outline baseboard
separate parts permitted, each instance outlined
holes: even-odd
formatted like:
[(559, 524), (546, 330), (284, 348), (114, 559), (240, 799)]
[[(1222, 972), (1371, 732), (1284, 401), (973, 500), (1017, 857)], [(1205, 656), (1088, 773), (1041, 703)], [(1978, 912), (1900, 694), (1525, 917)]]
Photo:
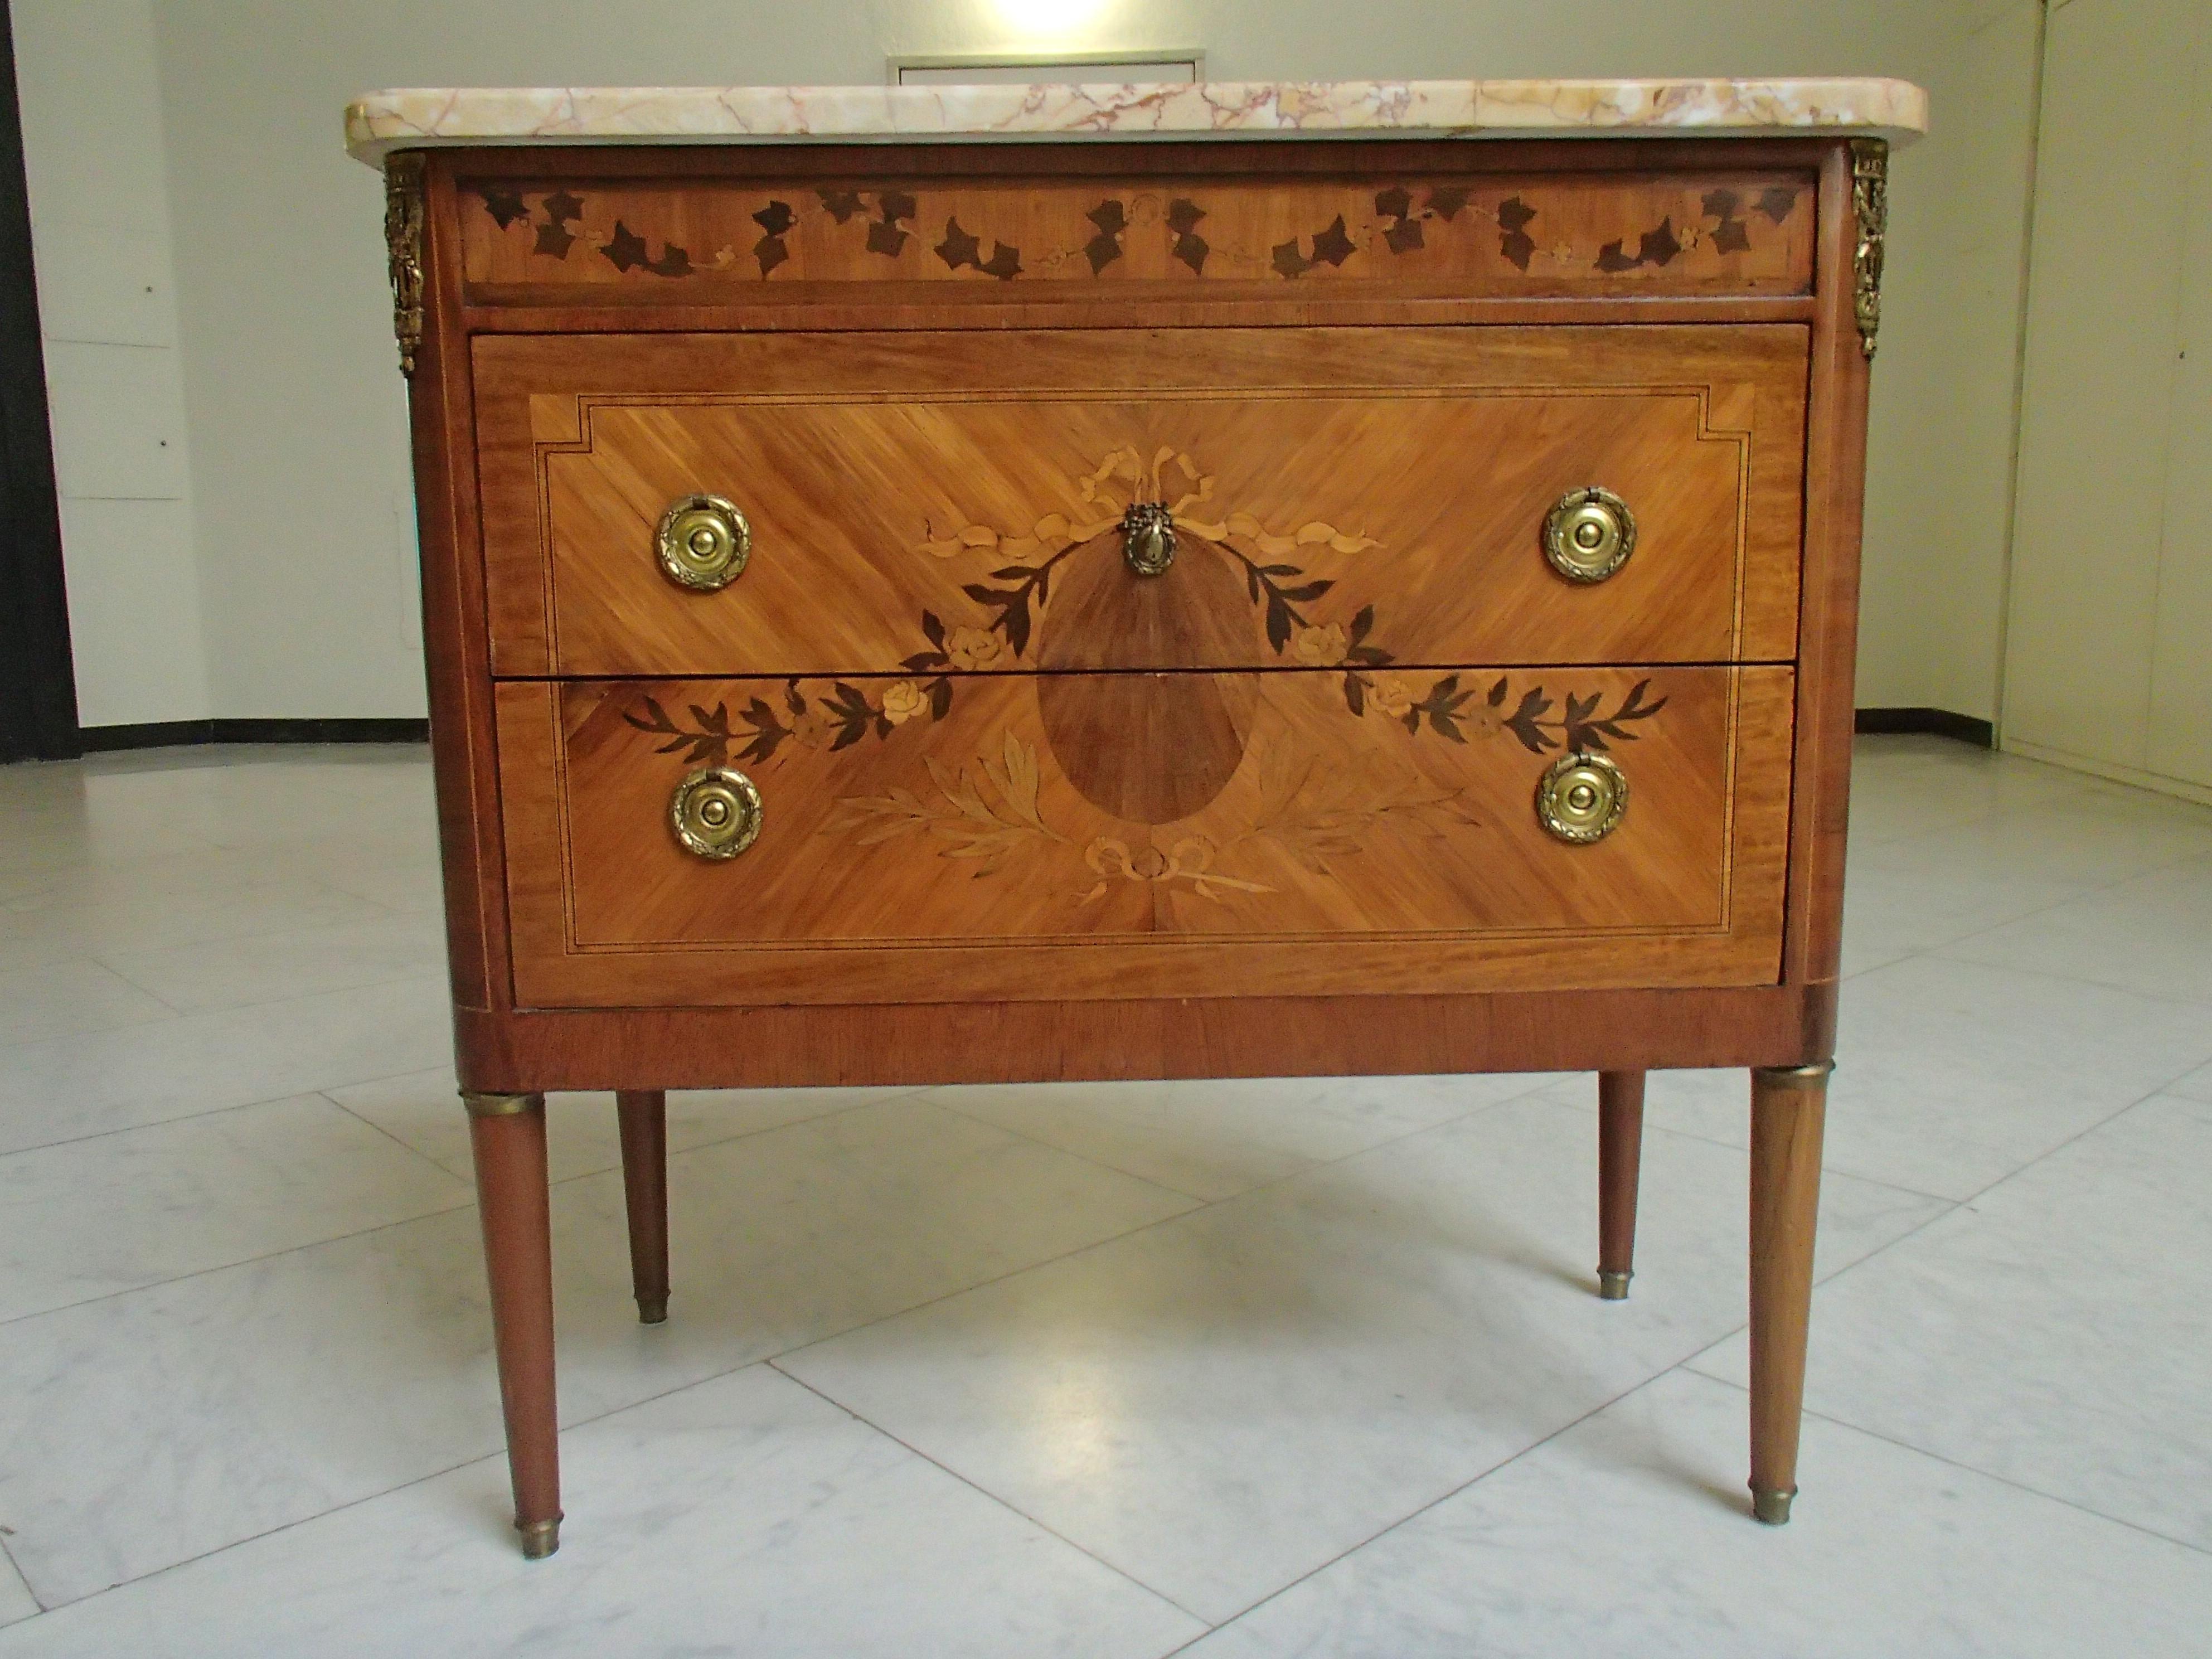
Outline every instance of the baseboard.
[(1945, 737), (1986, 749), (1995, 747), (1995, 731), (1992, 722), (1934, 708), (1863, 708), (1856, 710), (1855, 730), (1863, 734), (1924, 734)]
[(422, 719), (299, 718), (295, 719), (222, 719), (118, 725), (83, 728), (80, 735), (83, 752), (94, 753), (161, 747), (228, 744), (283, 744), (418, 743), (428, 741), (428, 720)]
[(2081, 756), (2070, 751), (2014, 738), (2007, 739), (2004, 751), (2087, 775), (2200, 804), (2212, 805), (2212, 786)]

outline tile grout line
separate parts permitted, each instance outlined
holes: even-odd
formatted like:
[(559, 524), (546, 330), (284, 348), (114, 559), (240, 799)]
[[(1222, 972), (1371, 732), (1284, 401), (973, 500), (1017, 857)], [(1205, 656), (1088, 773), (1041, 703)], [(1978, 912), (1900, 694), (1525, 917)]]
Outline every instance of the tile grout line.
[[(288, 1007), (307, 1001), (350, 996), (367, 990), (388, 988), (391, 985), (420, 983), (443, 987), (448, 976), (443, 965), (431, 969), (420, 969), (391, 979), (362, 985), (325, 988), (280, 998), (179, 1013), (176, 1019), (204, 1018), (211, 1020), (252, 1011)], [(0, 1042), (0, 1059), (8, 1058), (12, 1052), (46, 1043), (68, 1040), (69, 1034), (20, 1042)], [(409, 1074), (404, 1072), (358, 1081), (378, 1081), (386, 1078)], [(146, 1022), (149, 1026), (167, 1025), (169, 1021)], [(349, 1082), (328, 1086), (351, 1086)]]
[[(2142, 1535), (2203, 1554), (2212, 1555), (2212, 1547), (2200, 1545), (2089, 1506), (2075, 1499), (2034, 1486), (1835, 1415), (1804, 1407), (1804, 1416), (1856, 1434), (1863, 1435), (1901, 1450), (1998, 1484), (2023, 1494), (2062, 1505), (2095, 1520), (2122, 1527)], [(1747, 1395), (1749, 1390), (1732, 1379), (1694, 1370), (1686, 1360), (1680, 1368), (1689, 1374)]]
[[(401, 1141), (319, 1091), (304, 1095), (276, 1097), (272, 1101), (250, 1103), (245, 1106), (219, 1109), (199, 1116), (218, 1115), (222, 1112), (249, 1110), (254, 1106), (279, 1103), (288, 1100), (319, 1097), (399, 1145), (450, 1179), (460, 1182), (467, 1190), (453, 1203), (347, 1232), (287, 1246), (121, 1288), (75, 1302), (0, 1318), (0, 1330), (19, 1322), (59, 1314), (214, 1274), (346, 1242), (476, 1207), (477, 1203), (472, 1179), (457, 1174), (441, 1163)], [(684, 1148), (678, 1156), (763, 1134), (827, 1121), (873, 1105), (885, 1105), (904, 1096), (895, 1096), (884, 1100), (859, 1103), (814, 1118), (799, 1120), (793, 1123), (771, 1125), (715, 1141)], [(619, 1164), (579, 1173), (549, 1182), (549, 1190), (619, 1171)], [(0, 1154), (0, 1163), (22, 1153)], [(49, 1150), (49, 1147), (21, 1149), (25, 1152)], [(167, 1120), (164, 1123), (188, 1121), (191, 1119)], [(52, 1143), (53, 1146), (79, 1144), (76, 1142)], [(164, 1124), (137, 1126), (144, 1127), (164, 1127)], [(130, 1130), (117, 1130), (107, 1133), (125, 1133)]]
[[(2033, 1170), (2057, 1154), (2140, 1107), (2166, 1094), (2171, 1079), (2084, 1127), (2015, 1168), (1984, 1184), (1964, 1199), (1943, 1200), (1949, 1207), (1922, 1222), (1869, 1254), (1844, 1265), (1832, 1274), (1815, 1281), (1816, 1289), (1832, 1283), (1917, 1235), (1948, 1216), (1970, 1208), (1997, 1188)], [(1681, 1363), (1691, 1365), (1698, 1355)], [(2186, 1077), (2191, 1072), (2185, 1071), (2178, 1076)]]
[[(1648, 1388), (1687, 1362), (1679, 1361), (1633, 1385), (1483, 1470), (1459, 1486), (1419, 1506), (1364, 1539), (1348, 1547), (1262, 1596), (1208, 1632), (1207, 1636), (1231, 1626), (1312, 1577), (1376, 1543), (1434, 1509), (1468, 1491), (1595, 1416)], [(1205, 1636), (1162, 1656), (1162, 1659), (1174, 1659)], [(1748, 1504), (1743, 1511), (1748, 1518)]]
[[(981, 1115), (941, 1100), (929, 1100), (927, 1104), (976, 1125), (1008, 1135), (1027, 1145), (1083, 1162), (1093, 1168), (1152, 1188), (1166, 1194), (1188, 1200), (1194, 1208), (1180, 1212), (1187, 1215), (1237, 1195), (1229, 1194), (1221, 1198), (1208, 1198), (1151, 1176), (1142, 1175)], [(971, 1085), (926, 1085), (920, 1092), (926, 1097), (941, 1088)]]
[[(986, 1499), (989, 1503), (1091, 1559), (1126, 1583), (1205, 1626), (1204, 1632), (1190, 1640), (1200, 1640), (1219, 1627), (1198, 1613), (1004, 1498), (781, 1367), (772, 1358), (762, 1364), (846, 1416), (848, 1419), (898, 1446)], [(1181, 1651), (1189, 1643), (1182, 1643), (1169, 1652)]]
[[(441, 1172), (447, 1177), (463, 1182), (474, 1193), (474, 1182), (471, 1177), (462, 1176), (422, 1150), (411, 1145), (388, 1129), (337, 1100), (326, 1090), (313, 1091), (314, 1096)], [(340, 1085), (336, 1087), (345, 1088), (364, 1085)]]
[(125, 1297), (189, 1282), (200, 1278), (270, 1261), (455, 1213), (475, 1206), (474, 1196), (464, 1196), (447, 1205), (354, 1231), (204, 1267), (168, 1277), (124, 1287), (77, 1301), (0, 1318), (0, 1330), (34, 1320), (62, 1315)]
[(52, 1610), (39, 1595), (27, 1574), (14, 1557), (5, 1535), (0, 1535), (0, 1559), (3, 1559), (24, 1589), (36, 1611), (23, 1620), (10, 1621), (9, 1625), (0, 1625), (0, 1632), (15, 1624), (27, 1624)]
[[(1947, 957), (1942, 953), (1984, 935), (1978, 933), (1932, 948), (1924, 953), (1929, 958), (1953, 965), (1973, 967), (2031, 976), (2067, 985), (2114, 991), (2164, 1006), (2203, 1012), (2212, 1006), (2212, 999), (2188, 996), (2163, 994), (2136, 987), (2016, 964), (1990, 962), (1970, 957)], [(2014, 924), (2004, 923), (1983, 932), (1994, 933)], [(2039, 912), (2016, 919), (2020, 921), (2032, 920)]]
[[(1150, 1176), (1143, 1176), (1066, 1147), (939, 1101), (931, 1103), (969, 1120), (1000, 1130), (1034, 1145), (1090, 1164), (1096, 1167), (1191, 1200), (1196, 1208), (1181, 1213), (1189, 1214), (1268, 1189), (1297, 1177), (1466, 1121), (1481, 1113), (1527, 1099), (1553, 1085), (1540, 1081), (1522, 1092), (1468, 1108), (1451, 1116), (1332, 1157), (1310, 1159), (1297, 1168), (1209, 1199)], [(1466, 1073), (1446, 1075), (1469, 1077), (1506, 1074)], [(1248, 1079), (1185, 1079), (1191, 1081), (1243, 1081)], [(966, 1085), (930, 1085), (933, 1088)]]
[[(939, 1296), (885, 1313), (848, 1327), (824, 1333), (789, 1346), (708, 1375), (698, 1376), (670, 1388), (611, 1407), (607, 1410), (576, 1419), (561, 1425), (558, 1432), (562, 1435), (627, 1411), (632, 1410), (694, 1388), (727, 1377), (757, 1365), (770, 1369), (796, 1382), (799, 1380), (772, 1362), (811, 1347), (856, 1332), (966, 1293), (969, 1291), (981, 1289), (1036, 1268), (1050, 1265), (1054, 1262), (1080, 1255), (1088, 1250), (1103, 1247), (1141, 1232), (1148, 1229), (1194, 1212), (1191, 1211), (1183, 1211), (1155, 1221), (1143, 1223), (1118, 1233), (1077, 1246), (1055, 1256), (1048, 1257), (1011, 1269), (993, 1278), (947, 1291)], [(122, 1580), (93, 1593), (88, 1596), (76, 1598), (75, 1601), (58, 1603), (56, 1607), (47, 1607), (41, 1602), (41, 1612), (55, 1611), (58, 1607), (76, 1605), (76, 1601), (88, 1601), (127, 1584), (137, 1583), (173, 1571), (193, 1562), (256, 1540), (356, 1506), (397, 1492), (402, 1491), (489, 1458), (505, 1455), (502, 1446), (486, 1452), (464, 1458), (460, 1461), (397, 1483), (392, 1486), (347, 1500), (311, 1515), (304, 1516), (252, 1534), (220, 1545), (179, 1561), (168, 1564), (132, 1578)], [(334, 1243), (423, 1220), (434, 1216), (454, 1213), (457, 1209), (471, 1206), (464, 1204), (447, 1210), (430, 1212), (428, 1216), (420, 1216), (368, 1229), (335, 1239), (322, 1241), (319, 1244), (295, 1247), (295, 1250), (320, 1248), (322, 1244)], [(178, 1280), (165, 1281), (168, 1283), (181, 1282), (182, 1279), (198, 1278), (206, 1273), (226, 1270), (222, 1268), (209, 1268), (180, 1277)], [(0, 1321), (0, 1329), (4, 1329), (9, 1325), (22, 1320), (46, 1316), (42, 1314), (20, 1316), (17, 1320)], [(870, 1105), (879, 1105), (891, 1103), (887, 1101), (860, 1103), (844, 1110), (857, 1110)], [(773, 1128), (755, 1133), (772, 1133), (774, 1128), (803, 1127), (804, 1123), (819, 1120), (802, 1120), (800, 1124), (773, 1126)], [(93, 1300), (102, 1301), (135, 1293), (132, 1290), (126, 1290)], [(252, 1259), (257, 1261), (272, 1259), (276, 1256), (294, 1253), (288, 1251), (270, 1252), (268, 1255)], [(606, 1170), (592, 1172), (598, 1176), (610, 1173)], [(232, 1267), (251, 1265), (247, 1263), (233, 1263)], [(70, 1310), (64, 1309), (47, 1311), (62, 1312)], [(840, 1113), (823, 1115), (827, 1116), (843, 1115)], [(25, 1582), (27, 1589), (30, 1581), (26, 1576)], [(88, 1303), (72, 1305), (76, 1306), (91, 1305)], [(841, 1405), (838, 1409), (849, 1410)], [(156, 1288), (151, 1285), (139, 1289)], [(38, 1599), (34, 1589), (33, 1601)], [(877, 1426), (870, 1423), (871, 1429)], [(583, 1179), (580, 1176), (569, 1179)]]
[(95, 950), (84, 952), (82, 959), (100, 968), (168, 1010), (172, 1018), (182, 1018), (188, 1012), (106, 959)]
[[(2047, 1159), (2138, 1108), (2165, 1095), (2166, 1087), (2162, 1085), (2083, 1128), (2014, 1170), (1987, 1183), (1970, 1197), (1954, 1202), (1950, 1206), (1814, 1284), (1816, 1292), (1907, 1242), (1942, 1220), (1966, 1210), (1996, 1188), (2037, 1167)], [(1893, 1437), (1832, 1413), (1813, 1412), (1809, 1414), (1936, 1459), (1975, 1474), (2014, 1485), (2021, 1485), (1991, 1472)], [(1700, 1368), (1698, 1362), (1723, 1343), (1732, 1340), (1748, 1328), (1747, 1322), (1680, 1362), (1675, 1368), (1735, 1388), (1742, 1388), (1731, 1379)], [(2071, 1505), (2082, 1512), (2130, 1526), (2151, 1536), (2167, 1536), (2076, 1504)], [(2048, 1493), (2037, 1492), (2057, 1502), (2071, 1504), (2069, 1500)], [(2195, 1548), (2179, 1539), (2169, 1540)], [(2035, 1488), (2021, 1486), (2022, 1491), (2037, 1492)]]
[[(1907, 1187), (1884, 1178), (1869, 1176), (1823, 1162), (1821, 1169), (1822, 1176), (1837, 1176), (1860, 1184), (1877, 1187), (1904, 1195), (1953, 1207), (1966, 1200)], [(1666, 1125), (1646, 1121), (1646, 1133), (1660, 1133), (1738, 1153), (1748, 1160), (1748, 1146)], [(1585, 1116), (1595, 1118), (1595, 1109), (1583, 1108), (1568, 1102), (1554, 1100), (1546, 1103)]]

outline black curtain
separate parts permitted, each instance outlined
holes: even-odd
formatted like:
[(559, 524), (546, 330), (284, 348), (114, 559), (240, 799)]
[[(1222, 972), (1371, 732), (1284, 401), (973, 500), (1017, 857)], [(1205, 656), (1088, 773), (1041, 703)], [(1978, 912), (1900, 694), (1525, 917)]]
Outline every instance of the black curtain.
[(0, 761), (74, 757), (81, 752), (32, 246), (15, 59), (6, 0), (0, 0)]

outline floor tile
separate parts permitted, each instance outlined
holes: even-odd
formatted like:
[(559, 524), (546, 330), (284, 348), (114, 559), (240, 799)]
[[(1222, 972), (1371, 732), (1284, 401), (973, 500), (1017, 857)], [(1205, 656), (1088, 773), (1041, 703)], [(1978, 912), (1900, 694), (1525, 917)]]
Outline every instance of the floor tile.
[(1497, 1074), (1419, 1078), (1328, 1078), (948, 1087), (930, 1092), (932, 1101), (1195, 1197), (1217, 1200), (1448, 1121), (1542, 1086), (1540, 1075)]
[(2207, 1065), (2174, 1083), (2168, 1092), (2199, 1101), (2212, 1101), (2212, 1065)]
[[(672, 1315), (663, 1346), (674, 1352), (697, 1344), (700, 1362), (717, 1360), (716, 1369), (767, 1356), (1194, 1209), (1188, 1198), (909, 1097), (701, 1148), (671, 1160)], [(610, 1173), (562, 1188), (568, 1203), (598, 1207), (610, 1233), (620, 1233), (620, 1178)]]
[[(473, 1181), (474, 1170), (466, 1115), (457, 1095), (453, 1070), (449, 1066), (327, 1091), (337, 1103), (461, 1177)], [(884, 1088), (821, 1088), (677, 1091), (666, 1096), (668, 1146), (677, 1152), (911, 1094), (915, 1091)], [(556, 1093), (548, 1097), (549, 1169), (555, 1182), (620, 1166), (620, 1146), (614, 1097), (607, 1093)]]
[(561, 1552), (544, 1562), (523, 1562), (505, 1525), (504, 1468), (491, 1459), (36, 1620), (0, 1637), (0, 1655), (159, 1654), (168, 1659), (258, 1654), (545, 1656), (731, 1655), (818, 1659), (955, 1655), (983, 1659), (1152, 1659), (1203, 1633), (1200, 1623), (774, 1372), (757, 1366), (619, 1413), (562, 1437), (567, 1521)]
[(0, 1628), (31, 1618), (40, 1612), (39, 1605), (3, 1550), (0, 1550)]
[(176, 1010), (100, 964), (90, 961), (66, 961), (0, 974), (0, 1055), (10, 1045), (110, 1030), (173, 1018)]
[(1320, 1572), (1186, 1650), (1190, 1659), (1581, 1659), (1595, 1655), (1651, 1659), (2079, 1659), (2089, 1654), (2171, 1659), (2200, 1655), (2212, 1610), (2212, 1559), (1838, 1425), (1808, 1421), (1803, 1447), (1806, 1488), (1790, 1527), (1769, 1529), (1749, 1520), (1741, 1486), (1743, 1394), (1679, 1371), (1662, 1378)]
[(0, 1048), (0, 1152), (9, 1152), (336, 1086), (429, 1066), (452, 1056), (450, 992), (443, 972), (434, 976), (279, 1002), (181, 1017), (115, 1031), (58, 1037)]
[(48, 890), (0, 907), (0, 969), (89, 956), (109, 957), (127, 972), (130, 961), (141, 952), (386, 919), (393, 913), (368, 901), (317, 883), (228, 869), (212, 857), (206, 861), (175, 862), (172, 879), (131, 884), (129, 890), (116, 890), (116, 884), (88, 883), (68, 893)]
[[(1583, 1115), (1541, 1101), (1504, 1104), (782, 1358), (780, 1367), (1209, 1621), (1224, 1619), (1683, 1358), (1743, 1318), (1745, 1160), (1732, 1151), (1658, 1131), (1648, 1136), (1638, 1296), (1622, 1304), (1594, 1296), (1595, 1149)], [(1824, 1191), (1824, 1265), (1832, 1268), (1923, 1223), (1940, 1206), (1839, 1178)]]
[(198, 1012), (274, 1001), (444, 973), (447, 963), (445, 928), (441, 918), (421, 915), (349, 922), (331, 927), (108, 955), (102, 961), (117, 974), (181, 1012)]
[[(490, 1453), (501, 1444), (478, 1229), (473, 1210), (461, 1209), (15, 1322), (0, 1350), (0, 1502), (16, 1560), (41, 1600), (57, 1605)], [(895, 1101), (671, 1158), (673, 1300), (669, 1324), (640, 1327), (631, 1299), (620, 1176), (607, 1173), (560, 1186), (554, 1198), (562, 1419), (575, 1423), (738, 1367), (789, 1346), (928, 1301), (1188, 1207), (1190, 1200), (938, 1109)]]
[[(1992, 810), (1985, 794), (1970, 792), (1956, 821), (1889, 837), (1863, 833), (1855, 791), (1853, 837), (1846, 881), (1845, 970), (1856, 973), (1909, 953), (1947, 945), (2039, 914), (2106, 886), (2212, 855), (2212, 810), (2077, 779), (2015, 799), (2007, 810)], [(1960, 781), (1954, 762), (1942, 778), (1948, 788)], [(2004, 766), (1992, 760), (1991, 783), (2007, 775)]]
[(242, 1108), (0, 1157), (0, 1322), (467, 1204), (471, 1188), (318, 1096)]
[(2201, 860), (2147, 875), (1945, 946), (1943, 956), (2076, 978), (2155, 996), (2212, 1002), (2212, 860)]
[[(2205, 1176), (2212, 1168), (2212, 1104), (2163, 1096), (2130, 1109), (1820, 1290), (1815, 1301), (1808, 1405), (1826, 1415), (2203, 1549), (2212, 1550), (2212, 1222)], [(1735, 1340), (1697, 1364), (1733, 1382), (1744, 1376), (1742, 1345)]]
[(2090, 782), (2081, 775), (2021, 757), (1979, 751), (1948, 738), (1903, 736), (1861, 737), (1854, 745), (1850, 833), (1853, 845), (1863, 847), (1952, 829), (2003, 813), (2031, 809), (2083, 793)]
[[(1856, 978), (1841, 987), (1838, 1058), (1827, 1114), (1825, 1167), (1942, 1197), (1965, 1199), (2154, 1091), (2212, 1054), (2212, 1022), (2201, 1008), (2112, 988), (1942, 957), (1916, 957)], [(1748, 1080), (1742, 1071), (1653, 1073), (1648, 1084), (1647, 1121), (1734, 1146), (1748, 1145)]]

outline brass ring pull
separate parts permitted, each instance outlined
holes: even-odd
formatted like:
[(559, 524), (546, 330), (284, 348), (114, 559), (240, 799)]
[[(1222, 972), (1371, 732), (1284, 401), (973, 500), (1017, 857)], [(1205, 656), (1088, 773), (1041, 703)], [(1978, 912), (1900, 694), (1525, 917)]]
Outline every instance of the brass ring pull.
[(656, 549), (660, 567), (670, 580), (688, 589), (717, 591), (736, 579), (744, 569), (750, 555), (750, 529), (744, 514), (729, 501), (712, 495), (692, 495), (677, 499), (664, 513), (656, 530)]
[(1556, 761), (1544, 774), (1534, 795), (1537, 814), (1545, 829), (1558, 839), (1574, 844), (1589, 844), (1602, 839), (1618, 825), (1626, 808), (1628, 782), (1619, 766), (1607, 756), (1588, 753), (1571, 753)]
[(751, 846), (760, 832), (763, 814), (763, 799), (757, 787), (744, 773), (730, 768), (709, 768), (692, 773), (678, 786), (670, 805), (671, 823), (678, 842), (687, 851), (701, 858), (720, 860), (735, 858)]
[(1549, 511), (1543, 527), (1543, 549), (1547, 561), (1560, 575), (1575, 583), (1588, 584), (1604, 580), (1622, 567), (1635, 549), (1637, 532), (1635, 517), (1621, 497), (1601, 487), (1594, 485), (1567, 492)]

